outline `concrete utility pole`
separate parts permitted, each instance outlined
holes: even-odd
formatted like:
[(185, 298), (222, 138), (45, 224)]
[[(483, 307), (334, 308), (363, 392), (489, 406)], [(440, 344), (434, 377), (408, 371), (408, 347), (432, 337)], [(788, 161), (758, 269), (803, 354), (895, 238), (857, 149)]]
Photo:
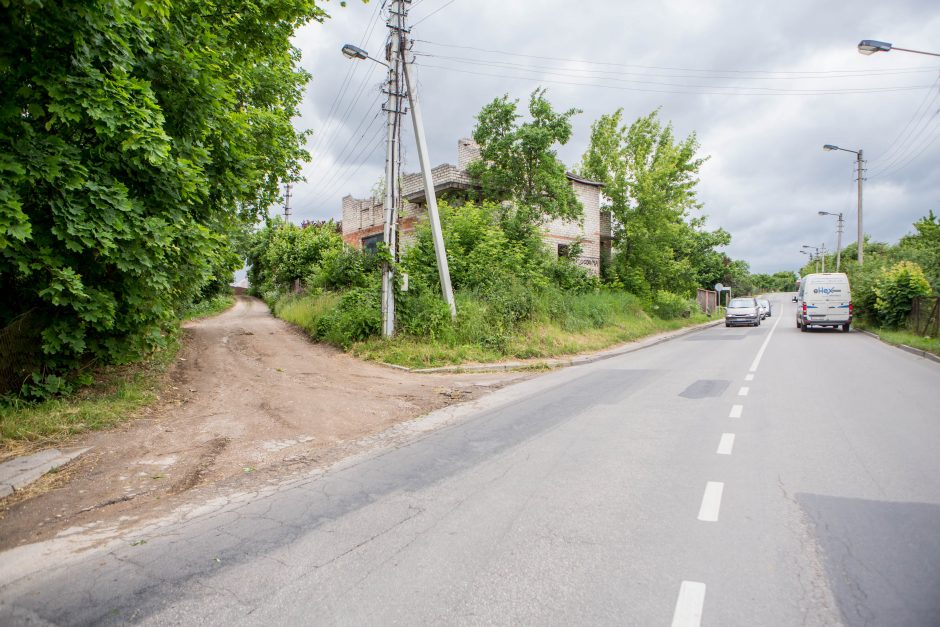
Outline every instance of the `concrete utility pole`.
[(415, 135), (423, 178), (425, 193), (435, 250), (443, 298), (450, 308), (452, 318), (456, 319), (456, 309), (449, 272), (449, 266), (441, 228), (435, 190), (431, 170), (418, 98), (416, 81), (414, 79), (412, 66), (414, 61), (414, 55), (409, 55), (403, 51), (405, 58), (404, 66), (407, 89)]
[(292, 195), (291, 192), (292, 186), (290, 182), (285, 185), (285, 193), (284, 216), (285, 224), (290, 224), (290, 200)]
[(387, 113), (386, 183), (384, 209), (383, 239), (392, 257), (392, 263), (384, 262), (382, 272), (382, 337), (393, 338), (395, 331), (394, 263), (397, 258), (396, 238), (397, 234), (397, 206), (400, 193), (398, 182), (400, 165), (398, 161), (401, 125), (400, 58), (399, 46), (401, 39), (398, 33), (403, 24), (402, 0), (396, 0), (390, 5), (387, 23), (389, 33), (386, 48), (386, 57), (388, 68), (388, 76), (386, 85), (387, 99), (384, 109)]
[(862, 186), (863, 176), (863, 149), (857, 150), (857, 209), (858, 231), (858, 244), (857, 261), (859, 266), (863, 265), (864, 232), (863, 229)]
[(840, 212), (837, 218), (837, 248), (836, 271), (839, 273), (841, 265), (841, 242), (844, 225), (843, 214)]

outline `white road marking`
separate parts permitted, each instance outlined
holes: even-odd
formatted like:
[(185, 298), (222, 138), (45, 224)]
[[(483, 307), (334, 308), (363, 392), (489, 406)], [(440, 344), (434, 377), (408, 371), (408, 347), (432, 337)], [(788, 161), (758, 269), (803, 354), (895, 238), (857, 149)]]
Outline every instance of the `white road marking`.
[(749, 392), (749, 387), (744, 386), (742, 387), (741, 387), (738, 393), (739, 396), (747, 396)]
[(724, 484), (721, 482), (707, 482), (700, 509), (697, 520), (709, 522), (716, 522), (718, 518)]
[(783, 318), (779, 317), (765, 339), (749, 369), (753, 373), (757, 370), (762, 357), (770, 341), (775, 330)]
[(734, 446), (735, 434), (729, 433), (723, 433), (716, 453), (722, 455), (731, 455)]
[(682, 581), (680, 587), (671, 627), (698, 627), (701, 623), (706, 587), (705, 583), (690, 581)]
[(750, 381), (754, 380), (754, 374), (750, 374), (750, 373), (744, 376), (746, 381)]
[(743, 405), (737, 404), (732, 406), (729, 415), (730, 418), (740, 418), (742, 414), (743, 410)]

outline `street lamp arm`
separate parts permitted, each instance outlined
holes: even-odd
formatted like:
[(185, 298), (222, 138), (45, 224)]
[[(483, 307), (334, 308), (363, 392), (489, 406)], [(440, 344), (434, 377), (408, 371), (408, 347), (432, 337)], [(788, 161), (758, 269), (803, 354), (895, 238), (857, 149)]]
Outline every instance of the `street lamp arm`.
[(897, 50), (909, 52), (919, 54), (931, 56), (940, 57), (940, 53), (936, 53), (916, 50), (908, 49), (897, 47), (893, 47), (892, 50)]

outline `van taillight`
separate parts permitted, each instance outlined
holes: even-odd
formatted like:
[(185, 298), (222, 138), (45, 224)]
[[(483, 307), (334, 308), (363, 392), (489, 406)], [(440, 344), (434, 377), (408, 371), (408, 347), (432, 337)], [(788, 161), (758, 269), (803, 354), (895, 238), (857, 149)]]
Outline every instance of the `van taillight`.
[(805, 315), (807, 311), (807, 306), (805, 302), (802, 305), (803, 314)]
[(853, 304), (850, 302), (848, 306), (850, 316), (853, 312)]

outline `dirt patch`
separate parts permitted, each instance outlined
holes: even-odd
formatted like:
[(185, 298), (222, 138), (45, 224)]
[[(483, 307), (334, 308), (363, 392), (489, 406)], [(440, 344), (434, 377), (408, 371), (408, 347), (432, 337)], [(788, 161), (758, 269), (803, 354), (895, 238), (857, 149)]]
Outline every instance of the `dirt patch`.
[(420, 375), (359, 361), (329, 346), (313, 343), (297, 329), (271, 316), (263, 301), (238, 295), (235, 306), (224, 314), (186, 324), (184, 345), (159, 402), (119, 428), (78, 437), (70, 445), (94, 448), (58, 473), (45, 476), (26, 493), (7, 499), (0, 510), (0, 550), (52, 537), (67, 529), (130, 525), (163, 514), (185, 502), (208, 498), (213, 491), (243, 488), (330, 463), (361, 450), (369, 436), (443, 406), (472, 399), (528, 375), (517, 373), (442, 375)]

